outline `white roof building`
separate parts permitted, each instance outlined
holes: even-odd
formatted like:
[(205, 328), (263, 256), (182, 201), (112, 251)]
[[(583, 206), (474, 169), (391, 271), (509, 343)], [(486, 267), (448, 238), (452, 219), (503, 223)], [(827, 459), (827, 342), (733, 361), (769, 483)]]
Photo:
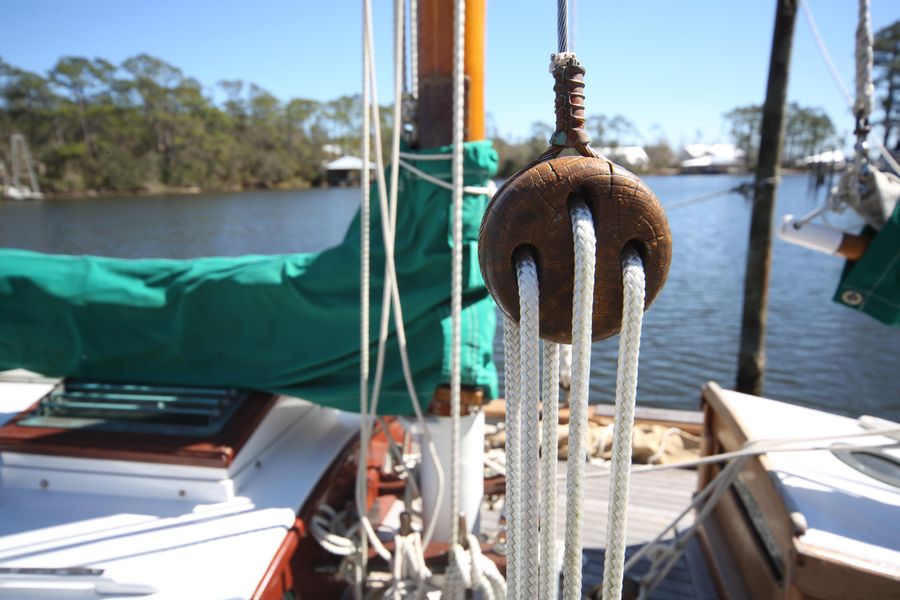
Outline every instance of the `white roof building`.
[[(363, 167), (363, 160), (358, 157), (348, 155), (329, 162), (325, 164), (325, 169), (329, 171), (360, 171)], [(376, 168), (376, 164), (373, 162), (369, 162), (369, 169), (372, 170)]]
[(804, 157), (798, 160), (796, 165), (807, 167), (819, 164), (826, 164), (841, 168), (846, 165), (846, 158), (844, 152), (839, 149), (835, 149)]
[(734, 144), (728, 143), (716, 143), (712, 144), (686, 144), (682, 150), (682, 161), (680, 165), (683, 171), (717, 172), (740, 166), (743, 158), (743, 151)]
[(650, 159), (643, 147), (639, 146), (618, 146), (614, 147), (602, 147), (597, 150), (600, 154), (607, 157), (615, 162), (634, 167), (643, 168), (649, 167)]

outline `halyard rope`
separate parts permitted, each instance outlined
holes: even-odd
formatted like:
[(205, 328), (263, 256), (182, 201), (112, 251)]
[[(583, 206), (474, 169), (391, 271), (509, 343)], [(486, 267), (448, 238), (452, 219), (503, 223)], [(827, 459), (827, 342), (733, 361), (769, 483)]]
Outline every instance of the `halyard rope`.
[[(819, 31), (810, 6), (808, 0), (800, 0), (800, 4), (803, 9), (809, 29), (815, 41), (820, 54), (847, 106), (855, 113), (855, 104), (838, 70), (834, 63)], [(895, 173), (900, 173), (900, 166), (880, 140), (876, 138), (870, 141), (877, 147), (882, 157)]]
[(556, 545), (556, 508), (558, 445), (558, 412), (560, 376), (560, 345), (544, 341), (542, 345), (543, 374), (542, 375), (541, 458), (540, 539), (540, 600), (556, 600), (558, 589), (556, 565), (557, 558)]
[[(455, 546), (460, 543), (460, 536), (467, 533), (459, 531), (460, 498), (460, 457), (461, 327), (462, 283), (462, 265), (463, 251), (462, 236), (463, 170), (463, 138), (465, 126), (464, 63), (465, 39), (465, 0), (456, 0), (454, 8), (453, 123), (452, 195), (453, 205), (452, 231), (453, 235), (451, 286), (451, 350), (450, 354), (451, 420), (451, 492), (450, 497), (451, 545)], [(468, 515), (469, 519), (474, 519), (474, 515)]]
[[(428, 431), (409, 367), (408, 352), (394, 261), (394, 235), (396, 224), (397, 188), (399, 153), (399, 134), (395, 133), (392, 146), (392, 185), (389, 199), (385, 178), (380, 125), (374, 128), (379, 205), (386, 259), (378, 353), (370, 403), (368, 399), (368, 322), (370, 249), (368, 244), (370, 219), (368, 186), (364, 185), (361, 194), (362, 241), (361, 252), (361, 314), (360, 431), (360, 452), (355, 489), (355, 503), (363, 533), (358, 543), (349, 538), (359, 559), (355, 563), (361, 567), (363, 579), (367, 540), (384, 560), (390, 560), (391, 556), (375, 534), (367, 515), (366, 473), (368, 448), (372, 425), (377, 409), (383, 372), (389, 317), (393, 310), (397, 338), (404, 378), (422, 434), (424, 444), (436, 466), (437, 491), (434, 512), (438, 512), (443, 486), (443, 476), (433, 441)], [(371, 122), (380, 123), (380, 110), (377, 102), (371, 100), (377, 97), (376, 69), (373, 62), (374, 44), (371, 14), (371, 0), (363, 0), (363, 22), (364, 26), (363, 61), (364, 92), (363, 99), (364, 125), (368, 125), (371, 109)], [(403, 11), (400, 3), (400, 14), (395, 19), (395, 51), (395, 76), (398, 68), (402, 76)], [(400, 122), (402, 108), (398, 88), (402, 88), (402, 81), (397, 81), (395, 87), (394, 122)], [(345, 551), (348, 545), (330, 543), (327, 536), (320, 534), (317, 538), (328, 551)], [(367, 159), (370, 128), (366, 126), (363, 136), (363, 154)], [(433, 534), (435, 522), (427, 524), (423, 542), (426, 546)], [(363, 183), (368, 181), (367, 160), (364, 165)], [(357, 595), (364, 582), (357, 579)]]
[[(370, 101), (370, 56), (368, 50), (368, 4), (363, 2), (363, 28), (362, 121), (363, 127), (362, 142), (361, 200), (360, 215), (361, 243), (360, 274), (360, 423), (360, 459), (357, 466), (357, 476), (355, 490), (356, 511), (361, 514), (366, 508), (367, 460), (363, 460), (368, 448), (369, 440), (367, 423), (368, 407), (369, 366), (370, 288), (370, 218), (370, 148), (371, 144)], [(363, 592), (363, 580), (366, 570), (368, 554), (367, 536), (363, 535), (360, 539), (360, 573), (355, 574), (355, 592), (358, 598)]]
[[(508, 585), (512, 597), (556, 599), (555, 543), (556, 443), (559, 350), (556, 344), (545, 343), (543, 373), (543, 451), (538, 459), (539, 361), (539, 288), (537, 267), (531, 254), (516, 256), (520, 309), (519, 325), (506, 318), (504, 334), (507, 365), (507, 454), (508, 476), (507, 515), (509, 536)], [(581, 599), (583, 483), (586, 457), (587, 415), (596, 248), (593, 218), (588, 208), (579, 201), (571, 210), (575, 257), (572, 334), (572, 380), (567, 467), (563, 597), (567, 600)], [(622, 257), (624, 297), (617, 380), (615, 426), (612, 461), (606, 561), (604, 571), (604, 598), (620, 598), (623, 577), (625, 531), (638, 360), (644, 303), (644, 272), (638, 251), (627, 246)], [(524, 476), (529, 478), (529, 492), (523, 491)], [(540, 551), (534, 541), (540, 539)]]
[(867, 120), (871, 114), (873, 105), (874, 87), (872, 80), (873, 56), (873, 41), (871, 29), (870, 0), (859, 0), (859, 8), (858, 23), (856, 31), (856, 42), (855, 57), (856, 75), (855, 79), (856, 89), (856, 101), (854, 105), (855, 115), (859, 118)]
[[(444, 475), (439, 462), (437, 452), (426, 423), (410, 370), (404, 323), (394, 262), (394, 237), (396, 217), (396, 187), (392, 189), (393, 210), (389, 209), (381, 137), (379, 104), (373, 101), (371, 106), (374, 129), (376, 161), (383, 241), (385, 246), (386, 264), (385, 289), (382, 301), (381, 328), (379, 334), (379, 346), (372, 392), (370, 415), (377, 415), (377, 405), (383, 371), (388, 328), (389, 311), (393, 311), (396, 332), (404, 379), (426, 448), (436, 467), (437, 492), (433, 514), (438, 514), (444, 486)], [(364, 0), (367, 7), (367, 50), (370, 56), (371, 98), (377, 98), (376, 69), (371, 58), (374, 54), (374, 43), (371, 18), (370, 0)], [(426, 547), (432, 538), (436, 522), (427, 523), (422, 544)], [(399, 143), (392, 146), (392, 159), (396, 162), (399, 149)], [(395, 101), (395, 114), (400, 112)]]
[(520, 521), (517, 531), (523, 543), (518, 548), (519, 574), (519, 595), (524, 598), (536, 598), (538, 594), (538, 510), (541, 496), (538, 481), (540, 475), (539, 462), (539, 445), (538, 406), (540, 402), (539, 299), (537, 267), (531, 255), (524, 255), (517, 260), (518, 283), (520, 303), (520, 331), (519, 340), (520, 362), (519, 412), (521, 421), (520, 432), (520, 445), (521, 476), (529, 477), (529, 490), (522, 493), (517, 517)]
[(619, 348), (613, 438), (607, 519), (607, 538), (603, 578), (603, 600), (616, 600), (620, 599), (624, 572), (626, 523), (632, 450), (634, 415), (638, 374), (638, 363), (645, 294), (645, 280), (643, 266), (639, 255), (635, 249), (629, 246), (624, 249), (622, 258), (623, 274), (623, 312)]
[(511, 318), (504, 316), (505, 391), (506, 401), (505, 422), (506, 444), (507, 483), (505, 501), (507, 544), (507, 593), (512, 598), (519, 598), (519, 559), (522, 540), (519, 531), (519, 506), (521, 501), (522, 489), (520, 462), (520, 436), (521, 430), (519, 385), (520, 381), (519, 326)]
[(571, 216), (575, 246), (575, 268), (572, 335), (572, 384), (569, 401), (570, 415), (567, 466), (563, 596), (564, 600), (580, 600), (582, 576), (581, 567), (582, 543), (581, 536), (583, 501), (583, 484), (586, 455), (587, 419), (591, 351), (592, 311), (594, 295), (595, 255), (596, 238), (591, 213), (585, 205), (579, 202), (571, 209)]

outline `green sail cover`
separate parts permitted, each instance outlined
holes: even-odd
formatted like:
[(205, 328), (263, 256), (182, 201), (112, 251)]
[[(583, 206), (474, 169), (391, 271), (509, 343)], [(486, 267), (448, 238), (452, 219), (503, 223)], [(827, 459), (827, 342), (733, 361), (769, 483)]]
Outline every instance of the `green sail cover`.
[[(0, 250), (0, 369), (24, 368), (52, 376), (69, 376), (119, 382), (243, 387), (299, 396), (324, 405), (349, 410), (358, 410), (360, 314), (360, 220), (357, 214), (341, 245), (320, 253), (183, 260), (125, 259), (47, 255), (18, 250)], [(449, 379), (451, 240), (451, 192), (400, 170), (395, 254), (412, 372), (420, 400), (427, 405), (436, 387)], [(497, 396), (497, 374), (492, 358), (496, 314), (478, 269), (476, 245), (480, 220), (488, 200), (486, 195), (465, 195), (463, 237), (462, 383), (483, 386), (490, 397)], [(384, 252), (377, 196), (373, 186), (371, 264), (371, 367), (374, 374), (384, 275)], [(396, 336), (391, 322), (379, 412), (386, 414), (407, 414), (413, 411), (403, 380)], [(465, 184), (484, 187), (496, 172), (497, 156), (490, 142), (472, 142), (465, 146)], [(419, 169), (449, 181), (450, 160), (412, 161)], [(426, 151), (449, 153), (449, 147)]]
[(900, 203), (896, 204), (893, 214), (878, 232), (868, 226), (863, 230), (862, 235), (874, 238), (862, 258), (855, 262), (848, 261), (842, 273), (841, 279), (833, 299), (834, 301), (869, 315), (885, 324), (900, 327)]

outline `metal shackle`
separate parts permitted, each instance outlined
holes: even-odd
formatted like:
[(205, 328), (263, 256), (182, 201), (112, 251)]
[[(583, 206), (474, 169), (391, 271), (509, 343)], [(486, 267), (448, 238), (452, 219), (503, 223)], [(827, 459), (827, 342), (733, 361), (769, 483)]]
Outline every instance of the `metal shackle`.
[(540, 286), (540, 337), (558, 343), (571, 343), (574, 277), (574, 245), (570, 209), (574, 201), (582, 200), (592, 213), (596, 238), (596, 259), (592, 329), (592, 340), (597, 341), (617, 334), (621, 327), (623, 296), (621, 256), (624, 248), (631, 243), (636, 247), (644, 264), (646, 281), (645, 310), (650, 306), (665, 283), (671, 259), (672, 241), (667, 219), (659, 199), (636, 175), (602, 157), (564, 156), (535, 164), (518, 173), (501, 187), (488, 205), (479, 233), (479, 263), (487, 288), (503, 312), (515, 321), (519, 322), (519, 300), (515, 261), (518, 252), (529, 249), (537, 264)]

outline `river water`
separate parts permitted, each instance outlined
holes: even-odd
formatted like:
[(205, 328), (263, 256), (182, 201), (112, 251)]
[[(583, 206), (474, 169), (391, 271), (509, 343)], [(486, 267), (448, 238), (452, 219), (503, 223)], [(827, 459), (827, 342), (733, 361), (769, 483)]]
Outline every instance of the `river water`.
[[(46, 252), (134, 257), (183, 258), (214, 255), (267, 254), (318, 251), (340, 242), (358, 206), (358, 189), (316, 189), (299, 191), (263, 191), (171, 197), (105, 198), (27, 203), (0, 203), (0, 245)], [(644, 319), (638, 404), (679, 408), (697, 408), (701, 384), (712, 379), (730, 388), (735, 380), (750, 203), (737, 194), (672, 210), (668, 215), (675, 244), (669, 281)], [(776, 240), (772, 265), (765, 393), (771, 397), (851, 415), (871, 414), (900, 419), (900, 330), (889, 328), (866, 316), (831, 302), (843, 261)], [(747, 177), (719, 176), (674, 176), (645, 178), (664, 203), (670, 205), (702, 194), (731, 187)], [(591, 402), (611, 402), (614, 396), (617, 339), (596, 343), (592, 363)], [(805, 176), (784, 176), (776, 214), (808, 212), (815, 205)], [(859, 222), (848, 214), (832, 221), (853, 228)], [(498, 336), (495, 355), (502, 368), (502, 346)]]

